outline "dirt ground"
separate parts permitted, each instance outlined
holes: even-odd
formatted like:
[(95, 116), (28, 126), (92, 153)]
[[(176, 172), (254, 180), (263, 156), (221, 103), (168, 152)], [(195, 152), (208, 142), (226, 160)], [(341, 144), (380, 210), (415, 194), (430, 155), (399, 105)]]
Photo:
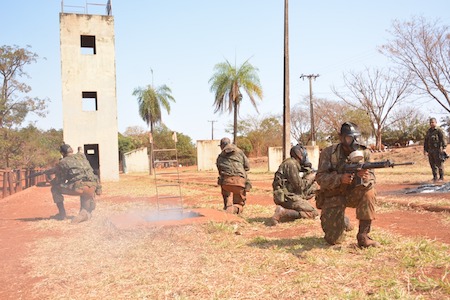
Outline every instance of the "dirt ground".
[[(34, 278), (29, 275), (29, 270), (22, 263), (22, 259), (28, 255), (32, 243), (56, 233), (33, 230), (30, 224), (47, 219), (56, 212), (56, 208), (51, 199), (50, 188), (46, 187), (34, 187), (0, 200), (0, 267), (2, 271), (0, 275), (0, 299), (30, 299), (33, 284), (46, 278)], [(373, 223), (373, 227), (378, 227), (405, 236), (420, 236), (450, 244), (450, 223), (448, 219), (449, 207), (434, 208), (433, 202), (443, 199), (450, 199), (450, 193), (419, 195), (407, 195), (398, 192), (412, 187), (412, 185), (378, 184), (377, 189), (380, 203), (386, 202), (395, 203), (404, 207), (393, 210), (378, 213), (377, 218)], [(268, 206), (274, 206), (271, 195), (255, 195), (249, 194), (248, 205), (257, 204)], [(299, 235), (299, 228), (292, 228), (287, 230), (271, 231), (267, 233), (267, 237), (274, 237), (287, 238)], [(207, 212), (203, 211), (204, 220), (209, 219), (221, 221), (231, 217), (220, 210), (208, 210)], [(77, 213), (80, 203), (74, 198), (70, 201), (66, 201), (66, 209), (72, 216)], [(109, 197), (106, 192), (98, 201), (123, 202), (128, 201), (127, 197)], [(254, 187), (270, 191), (270, 181), (254, 182)], [(408, 204), (415, 197), (421, 197), (426, 204), (418, 205), (414, 207)], [(195, 196), (185, 198), (185, 205), (195, 205)], [(347, 214), (356, 226), (354, 210), (348, 209)], [(205, 177), (203, 180), (214, 186), (214, 179)], [(185, 174), (185, 181), (191, 181), (190, 175)], [(410, 209), (405, 210), (404, 206), (409, 206)], [(200, 177), (197, 181), (203, 181)]]

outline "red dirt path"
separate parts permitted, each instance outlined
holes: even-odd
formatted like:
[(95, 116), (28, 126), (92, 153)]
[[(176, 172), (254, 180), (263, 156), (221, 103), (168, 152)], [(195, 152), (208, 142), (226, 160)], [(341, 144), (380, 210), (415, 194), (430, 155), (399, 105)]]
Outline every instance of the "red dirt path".
[[(31, 291), (33, 286), (39, 279), (33, 278), (28, 274), (29, 270), (22, 265), (21, 259), (29, 254), (31, 243), (54, 233), (32, 231), (31, 222), (47, 219), (56, 212), (55, 206), (52, 202), (49, 187), (34, 187), (0, 200), (0, 267), (2, 271), (0, 275), (0, 299), (32, 299)], [(440, 242), (450, 244), (450, 223), (443, 224), (441, 213), (425, 211), (400, 210), (399, 211), (380, 213), (372, 225), (398, 234), (408, 236), (421, 236), (436, 240)], [(274, 206), (270, 196), (258, 196), (249, 194), (248, 205), (256, 204)], [(296, 237), (299, 233), (299, 229), (294, 228), (285, 230), (268, 233), (267, 236), (283, 238)], [(208, 210), (204, 215), (217, 221), (230, 219), (230, 216), (225, 215), (223, 211)], [(402, 190), (404, 186), (383, 185), (378, 187), (379, 195), (390, 194), (396, 190)], [(73, 215), (78, 211), (79, 203), (73, 198), (66, 202), (66, 210)], [(348, 209), (347, 214), (356, 225), (354, 211)], [(125, 198), (115, 197), (108, 199), (119, 202), (128, 200)], [(449, 194), (440, 194), (439, 197), (448, 199)], [(434, 195), (428, 195), (431, 203)], [(187, 203), (192, 203), (193, 199), (187, 199)], [(102, 196), (102, 198), (106, 200), (107, 196)], [(398, 197), (406, 197), (402, 195)]]

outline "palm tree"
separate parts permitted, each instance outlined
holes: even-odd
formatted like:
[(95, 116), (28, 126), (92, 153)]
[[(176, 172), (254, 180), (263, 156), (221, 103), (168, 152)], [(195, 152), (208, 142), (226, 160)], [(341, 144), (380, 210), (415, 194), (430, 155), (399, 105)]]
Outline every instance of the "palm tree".
[[(154, 88), (152, 83), (152, 85), (148, 85), (144, 88), (136, 88), (133, 92), (133, 96), (137, 96), (139, 107), (139, 114), (143, 120), (147, 123), (150, 128), (150, 161), (153, 162), (153, 135), (154, 125), (161, 123), (162, 119), (162, 113), (161, 106), (164, 107), (168, 114), (170, 114), (170, 101), (175, 102), (174, 98), (171, 94), (171, 90), (168, 86), (164, 85)], [(153, 172), (153, 163), (150, 164), (150, 174), (154, 173)]]
[(170, 115), (170, 101), (175, 102), (174, 98), (171, 94), (171, 90), (168, 86), (164, 85), (159, 86), (155, 89), (153, 85), (149, 85), (144, 88), (136, 88), (133, 92), (133, 96), (137, 96), (139, 107), (139, 114), (144, 121), (148, 124), (150, 128), (150, 132), (153, 134), (154, 125), (161, 123), (162, 120), (161, 107), (162, 105)]
[(247, 60), (238, 68), (231, 65), (226, 59), (226, 62), (216, 64), (214, 68), (215, 72), (209, 81), (211, 85), (210, 90), (215, 93), (215, 99), (214, 103), (215, 109), (214, 113), (228, 111), (229, 113), (234, 112), (233, 137), (233, 143), (236, 143), (237, 133), (237, 118), (240, 105), (243, 96), (240, 90), (241, 86), (249, 97), (252, 104), (258, 113), (255, 96), (262, 100), (263, 94), (261, 84), (257, 73), (258, 69), (251, 65)]

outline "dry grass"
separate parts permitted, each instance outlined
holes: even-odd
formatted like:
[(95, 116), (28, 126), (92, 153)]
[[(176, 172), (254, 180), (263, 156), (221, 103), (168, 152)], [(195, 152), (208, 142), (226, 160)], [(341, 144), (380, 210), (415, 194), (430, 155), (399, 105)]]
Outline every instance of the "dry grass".
[[(403, 237), (375, 228), (372, 234), (374, 238), (382, 243), (382, 248), (361, 250), (355, 246), (354, 232), (350, 232), (344, 244), (330, 247), (323, 240), (319, 220), (299, 220), (274, 227), (267, 227), (263, 221), (273, 213), (273, 208), (259, 205), (249, 205), (243, 216), (247, 222), (237, 224), (212, 222), (207, 224), (172, 227), (150, 227), (130, 230), (116, 229), (110, 220), (111, 216), (132, 210), (151, 210), (156, 208), (149, 199), (156, 195), (153, 177), (146, 175), (122, 175), (120, 183), (104, 184), (105, 192), (91, 221), (74, 226), (63, 222), (49, 221), (35, 222), (36, 229), (62, 233), (35, 243), (32, 254), (23, 261), (32, 271), (33, 276), (41, 279), (34, 288), (36, 299), (441, 299), (450, 298), (450, 247), (431, 240)], [(192, 183), (183, 185), (183, 194), (195, 197), (197, 206), (220, 208), (217, 197), (208, 196), (214, 193), (218, 194), (218, 188), (209, 183)], [(263, 233), (288, 230), (301, 227), (299, 235), (292, 238), (268, 238)], [(255, 180), (271, 180), (269, 173), (253, 173)], [(401, 183), (401, 174), (392, 173), (380, 176), (382, 180), (395, 178)], [(115, 196), (128, 196), (132, 201), (124, 203), (114, 202)], [(268, 193), (257, 189), (256, 193)]]

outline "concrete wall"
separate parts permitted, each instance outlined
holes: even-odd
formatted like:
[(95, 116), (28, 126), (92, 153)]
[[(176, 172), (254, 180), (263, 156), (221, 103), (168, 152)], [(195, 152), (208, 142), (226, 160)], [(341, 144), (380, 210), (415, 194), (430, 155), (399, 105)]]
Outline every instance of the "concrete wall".
[[(64, 141), (69, 144), (75, 149), (79, 146), (94, 144), (98, 144), (99, 168), (102, 181), (119, 181), (118, 133), (117, 116), (115, 55), (114, 17), (110, 16), (75, 14), (60, 13), (60, 38), (63, 114), (63, 127)], [(82, 102), (82, 92), (97, 92), (97, 109), (92, 111), (83, 111)], [(85, 54), (81, 52), (81, 35), (95, 36), (96, 54)]]
[[(269, 172), (276, 172), (278, 168), (282, 161), (283, 153), (283, 148), (281, 147), (269, 147), (268, 150), (268, 168)], [(312, 163), (313, 168), (317, 170), (318, 167), (320, 151), (318, 146), (306, 146), (306, 148), (310, 162)]]
[(143, 148), (132, 151), (125, 153), (123, 158), (124, 162), (124, 173), (137, 173), (142, 172), (149, 173), (149, 158), (147, 152), (147, 147)]
[(198, 171), (204, 171), (217, 170), (216, 163), (217, 158), (221, 151), (219, 145), (221, 140), (197, 140), (197, 167)]
[(268, 168), (269, 172), (274, 172), (274, 174), (277, 170), (282, 161), (283, 153), (283, 147), (269, 147), (268, 150)]

